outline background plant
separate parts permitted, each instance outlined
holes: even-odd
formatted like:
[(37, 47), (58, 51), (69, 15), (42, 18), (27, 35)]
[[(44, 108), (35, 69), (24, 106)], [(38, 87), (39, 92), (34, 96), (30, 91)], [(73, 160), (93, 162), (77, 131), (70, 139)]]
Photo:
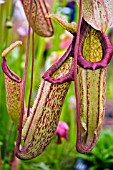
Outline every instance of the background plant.
[[(6, 107), (5, 90), (2, 71), (0, 66), (0, 126), (1, 124), (0, 133), (0, 144), (1, 154), (0, 154), (2, 161), (2, 169), (7, 170), (11, 169), (12, 165), (12, 161), (16, 163), (20, 169), (28, 169), (32, 170), (38, 169), (47, 170), (73, 169), (76, 159), (76, 155), (75, 144), (76, 136), (75, 113), (74, 115), (75, 109), (75, 101), (73, 96), (74, 88), (72, 83), (70, 90), (67, 95), (63, 108), (61, 116), (61, 120), (67, 122), (70, 128), (69, 135), (69, 142), (63, 140), (61, 145), (56, 145), (57, 137), (55, 137), (51, 144), (48, 147), (41, 156), (30, 161), (18, 161), (14, 159), (14, 149), (17, 133), (17, 129), (10, 119), (8, 115)], [(6, 0), (5, 4), (0, 4), (0, 53), (15, 40), (20, 39), (23, 41), (23, 46), (20, 48), (18, 47), (7, 56), (9, 58), (8, 61), (10, 66), (18, 75), (22, 77), (25, 58), (25, 51), (27, 36), (22, 36), (15, 30), (14, 25), (12, 18), (14, 8), (13, 1)], [(41, 76), (45, 70), (48, 66), (48, 61), (52, 51), (58, 52), (62, 53), (63, 51), (60, 47), (60, 36), (64, 31), (58, 24), (54, 23), (55, 33), (54, 37), (51, 40), (51, 48), (48, 49), (48, 51), (45, 51), (47, 43), (47, 39), (42, 38), (38, 36), (35, 36), (35, 61), (34, 78), (34, 82), (33, 100), (34, 100), (36, 93), (40, 83)], [(107, 132), (103, 133), (103, 137), (101, 141), (102, 144), (96, 146), (99, 148), (99, 149), (95, 149), (85, 158), (83, 155), (79, 156), (83, 159), (92, 159), (89, 161), (94, 165), (98, 163), (98, 159), (102, 161), (105, 167), (109, 168), (113, 162), (111, 157), (112, 155), (112, 147), (109, 147), (112, 141), (112, 132)], [(112, 62), (111, 62), (108, 73), (107, 88), (107, 98), (113, 99), (112, 90)], [(54, 12), (59, 14), (59, 11), (61, 15), (65, 15), (58, 8), (64, 8), (66, 4), (66, 0), (61, 4), (56, 0), (54, 6)], [(110, 140), (106, 141), (108, 142), (106, 148), (106, 143), (104, 143), (107, 135), (111, 136)], [(27, 84), (27, 89), (29, 89), (30, 75), (28, 75)], [(99, 154), (100, 148), (101, 148), (105, 157), (104, 158), (101, 154), (99, 158)], [(29, 92), (26, 92), (26, 101), (28, 100)], [(107, 147), (109, 148), (110, 153), (107, 157), (107, 151), (108, 153)], [(77, 14), (74, 20), (77, 20)], [(66, 15), (67, 19), (70, 15)], [(31, 60), (28, 64), (30, 65)], [(31, 55), (31, 48), (30, 53)], [(29, 71), (30, 73), (30, 66)], [(0, 62), (1, 65), (1, 59)]]

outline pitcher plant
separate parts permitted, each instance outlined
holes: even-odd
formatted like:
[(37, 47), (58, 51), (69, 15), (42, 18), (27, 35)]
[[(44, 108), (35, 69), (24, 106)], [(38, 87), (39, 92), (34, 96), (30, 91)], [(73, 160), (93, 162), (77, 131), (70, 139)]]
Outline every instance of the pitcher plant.
[[(105, 111), (106, 91), (106, 82), (107, 68), (113, 53), (113, 47), (105, 31), (111, 24), (111, 18), (109, 22), (109, 17), (112, 14), (108, 11), (110, 3), (113, 7), (113, 2), (104, 1), (102, 0), (98, 2), (93, 0), (88, 0), (88, 2), (92, 4), (91, 9), (89, 9), (90, 13), (93, 7), (96, 11), (88, 17), (86, 13), (87, 7), (88, 4), (81, 0), (78, 2), (79, 6), (79, 17), (78, 24), (74, 23), (70, 23), (63, 17), (53, 14), (48, 14), (48, 12), (45, 1), (37, 0), (21, 0), (29, 23), (28, 38), (26, 53), (26, 58), (24, 74), (24, 78), (22, 79), (17, 75), (7, 66), (6, 55), (14, 48), (18, 45), (22, 45), (21, 41), (15, 42), (2, 53), (2, 70), (3, 68), (6, 91), (7, 109), (9, 114), (12, 119), (18, 126), (18, 135), (15, 150), (16, 156), (21, 159), (31, 159), (41, 154), (53, 138), (56, 131), (64, 101), (66, 95), (71, 83), (74, 81), (75, 86), (76, 100), (77, 137), (76, 147), (79, 152), (87, 154), (95, 145), (101, 131)], [(73, 40), (66, 51), (61, 58), (52, 65), (45, 73), (42, 77), (42, 81), (32, 108), (30, 108), (30, 103), (31, 99), (33, 78), (34, 58), (34, 33), (35, 33), (41, 36), (48, 37), (52, 36), (54, 32), (51, 20), (51, 18), (57, 21), (62, 27), (70, 32), (73, 36)], [(31, 26), (33, 31), (32, 36), (32, 59), (31, 84), (28, 105), (27, 109), (24, 101), (28, 62), (29, 58), (30, 32), (30, 28)], [(95, 26), (95, 18), (98, 13), (98, 21)]]

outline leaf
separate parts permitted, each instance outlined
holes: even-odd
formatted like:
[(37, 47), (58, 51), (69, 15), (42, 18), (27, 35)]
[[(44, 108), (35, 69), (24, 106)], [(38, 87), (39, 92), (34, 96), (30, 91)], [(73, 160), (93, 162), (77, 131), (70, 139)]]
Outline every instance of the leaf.
[[(82, 5), (83, 12), (83, 16), (85, 20), (86, 21), (94, 28), (101, 31), (101, 32), (105, 32), (113, 23), (113, 1), (111, 0), (83, 0)], [(79, 4), (79, 0), (76, 0), (78, 4)]]
[(63, 16), (62, 16), (55, 14), (50, 14), (45, 17), (50, 18), (54, 20), (63, 28), (73, 34), (74, 33), (76, 33), (77, 29), (77, 24), (74, 22), (69, 23), (65, 17)]

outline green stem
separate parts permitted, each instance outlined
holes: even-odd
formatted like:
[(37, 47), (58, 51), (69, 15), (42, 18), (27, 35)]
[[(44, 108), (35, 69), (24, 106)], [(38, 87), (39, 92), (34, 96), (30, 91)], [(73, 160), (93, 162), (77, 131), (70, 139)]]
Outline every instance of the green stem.
[[(34, 87), (35, 87), (37, 83), (39, 84), (41, 76), (40, 73), (40, 69), (43, 67), (44, 63), (44, 58), (43, 54), (44, 56), (45, 44), (45, 39), (41, 37), (37, 37), (38, 40), (37, 41), (39, 45), (38, 48), (38, 52), (35, 52), (35, 57), (36, 55), (35, 61), (36, 65), (35, 63), (34, 77), (34, 80), (39, 80), (37, 81), (39, 82), (35, 81), (34, 83)], [(38, 76), (38, 79), (37, 78)]]
[(31, 69), (31, 76), (30, 89), (29, 97), (28, 106), (27, 116), (31, 115), (30, 114), (30, 107), (32, 94), (33, 81), (34, 75), (33, 76), (34, 70), (34, 32), (33, 30), (32, 39), (32, 62), (31, 66), (32, 64)]
[(4, 28), (4, 20), (6, 15), (5, 14), (5, 5), (3, 4), (1, 5), (0, 6), (0, 44), (2, 44), (2, 45), (0, 49), (0, 54), (2, 52), (3, 48), (3, 42)]
[(1, 147), (2, 143), (0, 141), (0, 170), (2, 170), (2, 160), (1, 151)]
[(10, 17), (11, 13), (12, 5), (12, 0), (8, 1), (10, 0), (6, 0), (5, 5), (6, 3), (6, 16)]
[(73, 114), (73, 111), (70, 111), (70, 134), (69, 139), (73, 145), (73, 143), (75, 143), (76, 134), (73, 132), (76, 132), (76, 128), (75, 119), (75, 114)]
[(6, 11), (5, 12), (5, 16), (6, 16), (4, 21), (5, 29), (4, 27), (4, 32), (3, 36), (4, 34), (3, 41), (5, 45), (4, 47), (5, 49), (8, 45), (9, 47), (9, 45), (11, 42), (11, 38), (9, 37), (11, 37), (9, 33), (9, 30), (6, 26), (6, 24), (7, 20), (11, 20), (10, 19), (12, 8), (12, 0), (8, 1), (10, 0), (7, 0), (5, 3), (5, 7)]

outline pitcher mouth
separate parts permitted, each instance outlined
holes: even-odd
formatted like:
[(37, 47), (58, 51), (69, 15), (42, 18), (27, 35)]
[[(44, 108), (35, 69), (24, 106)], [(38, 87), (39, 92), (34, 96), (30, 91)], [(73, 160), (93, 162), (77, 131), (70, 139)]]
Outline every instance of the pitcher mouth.
[(84, 57), (82, 53), (84, 41), (85, 38), (87, 33), (88, 33), (88, 30), (92, 27), (89, 25), (83, 20), (81, 26), (81, 34), (79, 48), (79, 53), (77, 61), (77, 64), (82, 67), (86, 69), (89, 69), (94, 70), (99, 68), (103, 68), (106, 67), (109, 63), (111, 59), (113, 52), (113, 47), (106, 33), (101, 33), (101, 32), (96, 30), (96, 32), (102, 46), (103, 55), (101, 60), (97, 62), (93, 62), (87, 61)]
[(4, 73), (5, 74), (12, 80), (18, 83), (21, 83), (22, 81), (22, 79), (16, 74), (7, 66), (6, 59), (5, 57), (2, 57), (2, 69)]

